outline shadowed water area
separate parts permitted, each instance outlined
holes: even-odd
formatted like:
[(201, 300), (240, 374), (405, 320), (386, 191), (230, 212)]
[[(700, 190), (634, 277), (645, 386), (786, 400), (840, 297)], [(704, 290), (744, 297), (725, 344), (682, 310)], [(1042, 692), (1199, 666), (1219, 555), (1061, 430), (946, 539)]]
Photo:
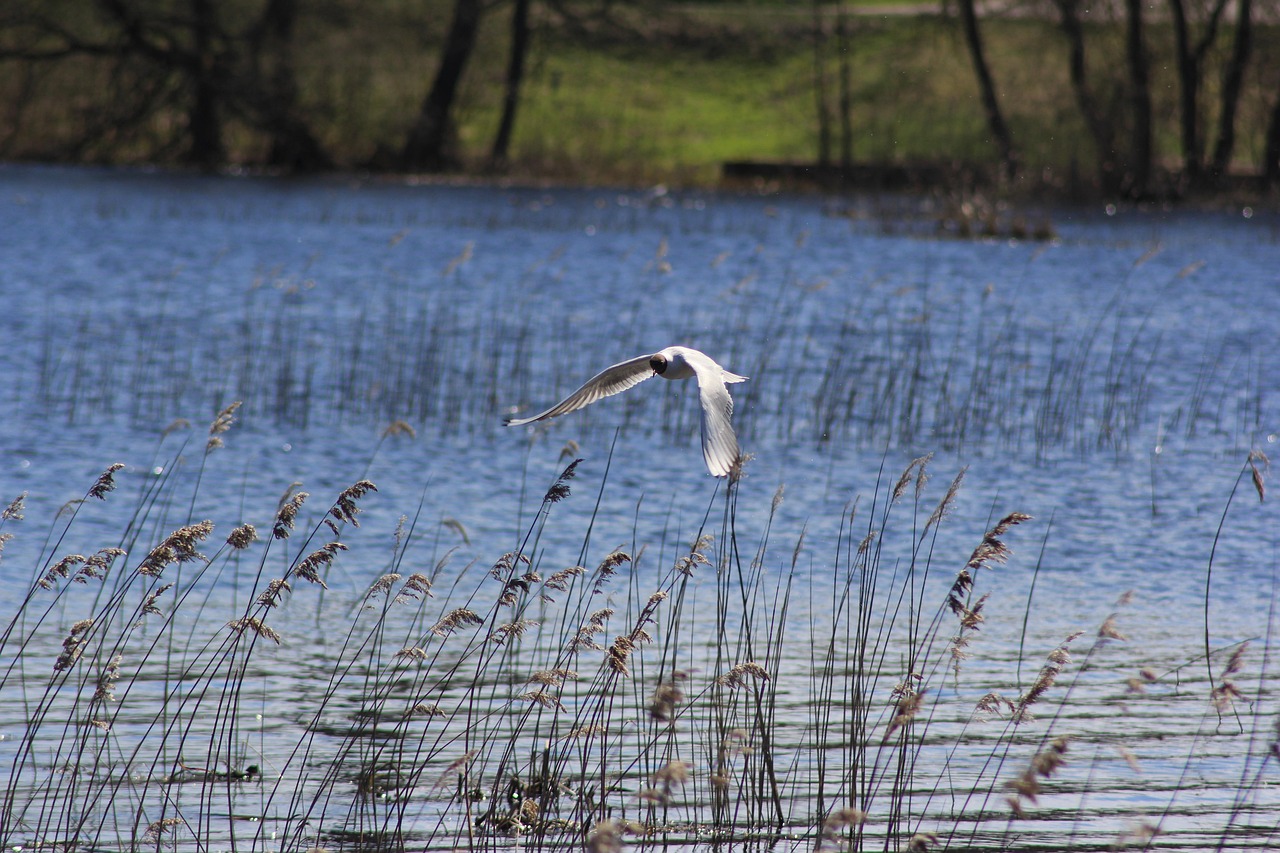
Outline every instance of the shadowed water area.
[[(578, 848), (616, 832), (626, 848), (839, 849), (1270, 849), (1280, 824), (1273, 642), (1278, 527), (1267, 460), (1280, 430), (1280, 220), (1272, 213), (1045, 208), (1020, 215), (1055, 232), (1050, 242), (1010, 238), (1018, 213), (1001, 213), (997, 237), (959, 240), (938, 232), (944, 205), (908, 200), (412, 185), (354, 180), (287, 181), (8, 167), (0, 169), (1, 506), (25, 494), (0, 523), (0, 618), (0, 835), (9, 848), (240, 850)], [(506, 429), (503, 416), (545, 409), (606, 365), (673, 344), (697, 347), (749, 381), (731, 387), (746, 473), (731, 489), (703, 467), (695, 386), (655, 380), (548, 424)], [(258, 538), (224, 544), (245, 523)]]

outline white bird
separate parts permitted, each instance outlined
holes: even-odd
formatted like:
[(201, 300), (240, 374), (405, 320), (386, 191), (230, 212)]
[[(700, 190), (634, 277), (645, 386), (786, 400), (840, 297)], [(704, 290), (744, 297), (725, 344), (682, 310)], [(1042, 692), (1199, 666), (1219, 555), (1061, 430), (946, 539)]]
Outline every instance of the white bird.
[(676, 381), (696, 376), (703, 413), (701, 431), (704, 458), (709, 472), (716, 477), (728, 476), (739, 458), (739, 447), (731, 422), (733, 402), (725, 384), (742, 382), (749, 378), (728, 372), (706, 354), (692, 348), (673, 346), (651, 355), (643, 355), (608, 367), (553, 407), (532, 417), (506, 419), (507, 426), (517, 426), (547, 419), (578, 410), (601, 399), (621, 392), (655, 375)]

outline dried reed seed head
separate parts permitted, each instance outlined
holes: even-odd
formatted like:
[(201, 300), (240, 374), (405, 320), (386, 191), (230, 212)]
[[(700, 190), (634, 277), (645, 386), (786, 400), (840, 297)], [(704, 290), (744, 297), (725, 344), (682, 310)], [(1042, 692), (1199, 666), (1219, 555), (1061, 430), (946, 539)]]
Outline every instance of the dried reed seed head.
[(233, 529), (228, 536), (226, 541), (233, 549), (242, 550), (246, 548), (258, 538), (256, 528), (251, 524), (246, 523)]
[(573, 566), (568, 568), (560, 570), (552, 574), (547, 580), (545, 586), (548, 588), (561, 591), (568, 591), (570, 580), (585, 573), (586, 569), (581, 566)]
[(623, 853), (623, 830), (621, 822), (615, 819), (604, 819), (597, 823), (587, 838), (585, 846), (586, 853)]
[(242, 404), (239, 400), (231, 403), (218, 413), (209, 428), (209, 436), (216, 436), (227, 432), (234, 423), (235, 419), (235, 414)]
[(456, 518), (446, 517), (441, 520), (441, 524), (445, 527), (455, 532), (462, 540), (465, 544), (470, 545), (471, 541), (467, 530), (463, 523)]
[(144, 601), (140, 609), (141, 614), (154, 615), (163, 615), (161, 610), (155, 604), (162, 595), (175, 585), (172, 583), (167, 583), (150, 593)]
[(384, 438), (406, 435), (411, 439), (416, 438), (416, 433), (413, 427), (403, 420), (395, 420), (388, 425), (383, 431), (382, 436)]
[(1033, 517), (1027, 514), (1019, 512), (1012, 512), (1003, 518), (989, 533), (990, 536), (995, 537), (1002, 536), (1010, 527), (1032, 519)]
[(935, 833), (931, 832), (917, 832), (910, 837), (907, 849), (909, 853), (925, 853), (938, 844), (939, 840), (939, 836)]
[(783, 502), (784, 492), (784, 484), (780, 484), (777, 489), (776, 489), (771, 502), (771, 513), (775, 513)]
[(926, 467), (933, 454), (931, 453), (912, 460), (903, 471), (894, 487), (892, 494), (892, 499), (895, 503), (903, 496), (914, 478), (916, 482), (916, 492), (917, 496), (923, 491), (924, 485), (927, 481)]
[[(1265, 502), (1265, 480), (1263, 472), (1269, 469), (1269, 458), (1260, 450), (1253, 450), (1247, 459), (1251, 470), (1251, 479), (1260, 502)], [(1261, 470), (1257, 464), (1260, 460), (1263, 464)]]
[(268, 582), (266, 589), (260, 594), (257, 600), (260, 606), (269, 607), (273, 607), (278, 605), (284, 593), (291, 592), (292, 588), (288, 581), (283, 578), (275, 578)]
[(51, 589), (55, 587), (57, 578), (65, 579), (69, 577), (73, 568), (84, 563), (86, 558), (82, 555), (72, 554), (63, 557), (46, 571), (38, 583), (43, 589)]
[(430, 629), (429, 633), (439, 637), (446, 637), (459, 628), (468, 625), (482, 625), (485, 621), (473, 611), (467, 608), (456, 608), (447, 614)]
[(966, 608), (965, 602), (973, 585), (973, 577), (967, 569), (962, 569), (957, 575), (949, 591), (947, 603), (950, 610), (956, 614), (962, 614)]
[(518, 695), (520, 699), (532, 702), (550, 710), (557, 712), (564, 712), (567, 710), (563, 705), (558, 698), (543, 689), (528, 692)]
[(717, 677), (716, 682), (722, 686), (737, 687), (745, 685), (748, 677), (758, 682), (767, 682), (771, 680), (768, 671), (761, 665), (753, 661), (749, 661), (734, 665), (727, 673)]
[(278, 500), (277, 505), (277, 512), (287, 503), (291, 500), (295, 494), (295, 490), (302, 485), (302, 481), (295, 480), (288, 485)]
[(675, 786), (684, 784), (691, 776), (690, 769), (686, 763), (678, 759), (671, 761), (654, 773), (650, 784), (661, 786), (668, 791)]
[(587, 724), (570, 729), (561, 739), (565, 740), (589, 738), (607, 734), (607, 728), (601, 724)]
[(377, 487), (369, 480), (360, 480), (343, 491), (338, 497), (329, 513), (336, 521), (349, 523), (354, 527), (359, 527), (357, 516), (360, 510), (356, 503), (370, 492), (377, 491)]
[(833, 835), (850, 826), (858, 826), (864, 824), (867, 819), (867, 813), (855, 807), (850, 806), (832, 811), (823, 822), (823, 835)]
[(479, 751), (472, 749), (450, 763), (444, 770), (438, 778), (432, 788), (440, 788), (456, 782), (455, 775), (461, 771), (473, 760)]
[(404, 603), (410, 600), (418, 600), (422, 597), (431, 597), (432, 582), (428, 577), (420, 573), (412, 573), (397, 593), (394, 600), (395, 603)]
[(877, 537), (876, 531), (869, 531), (859, 543), (857, 550), (857, 555), (864, 555), (875, 541)]
[(1232, 680), (1224, 678), (1220, 684), (1211, 691), (1211, 699), (1217, 711), (1221, 713), (1227, 711), (1235, 701), (1245, 699), (1245, 697)]
[(447, 714), (434, 703), (419, 702), (413, 705), (407, 713), (407, 716), (434, 718), (447, 716)]
[(522, 619), (499, 625), (489, 639), (500, 645), (513, 638), (520, 638), (531, 628), (537, 626), (541, 623), (537, 620)]
[(95, 694), (92, 701), (98, 702), (115, 701), (114, 688), (121, 676), (120, 668), (123, 660), (122, 655), (116, 654), (103, 669), (97, 678)]
[(959, 471), (949, 486), (947, 491), (931, 515), (926, 524), (926, 529), (940, 523), (950, 511), (953, 506), (960, 487), (967, 472), (967, 465)]
[(371, 586), (366, 596), (366, 600), (375, 595), (389, 593), (393, 585), (397, 583), (401, 580), (401, 575), (393, 572), (380, 576)]
[(1248, 641), (1240, 644), (1234, 651), (1229, 659), (1223, 674), (1228, 675), (1234, 674), (1240, 672), (1243, 668), (1244, 656), (1250, 644)]
[(576, 671), (561, 668), (538, 670), (525, 683), (535, 683), (547, 686), (559, 686), (568, 680), (577, 680), (579, 676)]
[(1014, 703), (995, 692), (990, 692), (985, 695), (976, 703), (975, 711), (990, 715), (1000, 716), (1001, 712), (1006, 710), (1011, 713), (1016, 709)]
[(191, 425), (189, 420), (185, 418), (178, 418), (169, 423), (162, 432), (162, 437), (166, 437), (174, 432), (181, 430), (190, 428)]
[(576, 440), (570, 439), (562, 446), (559, 454), (558, 461), (562, 461), (567, 458), (575, 458), (580, 451), (580, 445)]
[(1112, 615), (1107, 617), (1099, 628), (1098, 633), (1098, 638), (1124, 641), (1128, 639), (1118, 628), (1116, 616)]
[(116, 558), (124, 556), (124, 548), (101, 548), (100, 551), (84, 558), (84, 564), (72, 579), (78, 583), (83, 583), (88, 578), (100, 580), (106, 576)]
[(138, 567), (139, 574), (157, 577), (169, 564), (197, 561), (207, 562), (206, 558), (196, 550), (196, 546), (212, 533), (214, 526), (211, 521), (205, 520), (176, 530), (151, 551)]
[(29, 493), (24, 490), (20, 495), (13, 500), (8, 505), (0, 514), (0, 519), (7, 520), (24, 520), (25, 500)]
[(569, 482), (576, 474), (576, 468), (583, 459), (577, 458), (570, 463), (548, 490), (544, 496), (544, 503), (555, 503), (567, 498), (570, 494)]
[(655, 607), (668, 597), (668, 593), (661, 590), (657, 590), (648, 598), (647, 607), (650, 608)]
[(158, 843), (163, 835), (174, 827), (181, 825), (185, 825), (185, 820), (177, 817), (170, 817), (154, 821), (149, 824), (144, 834), (143, 838), (144, 842)]
[(971, 608), (967, 607), (962, 607), (959, 615), (961, 628), (963, 630), (977, 631), (986, 618), (981, 614), (989, 597), (989, 593), (981, 596), (978, 600)]
[(246, 631), (252, 631), (256, 636), (270, 640), (279, 645), (282, 637), (278, 633), (259, 618), (251, 616), (247, 616), (240, 619), (228, 622), (226, 626), (239, 636), (243, 636)]
[(634, 647), (630, 640), (625, 637), (617, 637), (608, 649), (606, 655), (606, 664), (611, 671), (624, 677), (630, 675), (628, 660), (630, 654)]
[(83, 651), (84, 646), (88, 639), (87, 635), (94, 624), (94, 619), (84, 619), (73, 623), (62, 643), (63, 649), (54, 664), (54, 671), (62, 671), (68, 669), (78, 661)]
[(1069, 744), (1069, 736), (1061, 735), (1052, 740), (1047, 747), (1036, 754), (1033, 758), (1031, 764), (1031, 770), (1038, 776), (1042, 778), (1050, 778), (1065, 762), (1065, 757)]
[(631, 556), (620, 549), (616, 549), (603, 559), (597, 568), (596, 572), (598, 576), (608, 577), (615, 573), (622, 564), (631, 563)]
[(117, 462), (110, 465), (98, 478), (95, 483), (88, 491), (87, 496), (101, 500), (105, 500), (106, 494), (114, 490), (116, 486), (114, 478), (115, 473), (124, 468), (124, 463)]
[(888, 743), (894, 734), (910, 723), (918, 713), (922, 706), (925, 690), (917, 692), (907, 692), (902, 694), (897, 701), (897, 709), (887, 728), (882, 740), (882, 745)]
[(650, 702), (648, 709), (651, 718), (661, 721), (669, 721), (674, 718), (676, 707), (684, 702), (684, 692), (675, 683), (662, 683), (656, 689), (654, 695)]
[(310, 495), (306, 492), (291, 493), (292, 486), (278, 509), (273, 527), (273, 538), (280, 540), (287, 539), (294, 528), (296, 518), (304, 502)]
[(414, 646), (403, 648), (395, 653), (394, 657), (420, 661), (424, 661), (429, 657), (428, 653), (424, 648)]
[(347, 546), (341, 542), (333, 541), (322, 546), (299, 562), (290, 572), (290, 577), (297, 577), (327, 589), (327, 585), (320, 576), (320, 570), (329, 566), (335, 558), (338, 552), (347, 550)]
[(1026, 817), (1026, 812), (1022, 805), (1022, 801), (1017, 794), (1006, 796), (1006, 803), (1010, 808), (1014, 818), (1018, 819), (1022, 819)]

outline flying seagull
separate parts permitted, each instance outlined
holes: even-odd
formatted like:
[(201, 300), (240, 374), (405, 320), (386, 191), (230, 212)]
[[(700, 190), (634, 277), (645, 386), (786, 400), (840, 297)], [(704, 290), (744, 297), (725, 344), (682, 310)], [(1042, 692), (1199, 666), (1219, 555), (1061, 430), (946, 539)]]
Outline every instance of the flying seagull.
[(747, 377), (736, 375), (726, 370), (704, 353), (687, 347), (673, 346), (651, 355), (643, 355), (608, 367), (553, 407), (532, 417), (506, 419), (507, 426), (517, 426), (554, 417), (578, 410), (601, 399), (621, 392), (655, 375), (676, 381), (696, 376), (703, 415), (701, 429), (704, 458), (709, 472), (716, 477), (728, 476), (739, 457), (739, 447), (731, 422), (733, 403), (726, 384), (745, 381)]

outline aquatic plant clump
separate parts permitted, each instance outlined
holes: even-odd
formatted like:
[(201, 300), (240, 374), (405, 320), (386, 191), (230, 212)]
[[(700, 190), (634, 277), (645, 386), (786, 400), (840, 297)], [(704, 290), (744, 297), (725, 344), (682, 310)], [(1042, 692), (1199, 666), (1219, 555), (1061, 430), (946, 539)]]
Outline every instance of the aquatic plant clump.
[[(945, 531), (963, 494), (963, 469), (936, 495), (926, 456), (850, 500), (833, 537), (785, 530), (783, 491), (757, 495), (750, 478), (713, 484), (702, 525), (676, 540), (603, 550), (587, 540), (570, 556), (546, 533), (597, 513), (609, 475), (605, 470), (595, 508), (579, 494), (578, 461), (570, 462), (546, 490), (514, 548), (458, 569), (449, 559), (468, 537), (459, 521), (426, 524), (427, 506), (399, 519), (389, 542), (371, 544), (367, 510), (383, 498), (373, 482), (362, 477), (325, 504), (290, 485), (272, 518), (180, 521), (187, 485), (199, 490), (204, 471), (144, 486), (122, 518), (115, 545), (58, 557), (94, 527), (81, 516), (129, 499), (131, 466), (111, 467), (57, 524), (3, 633), (0, 691), (6, 711), (0, 839), (10, 850), (52, 844), (69, 849), (506, 849), (516, 842), (554, 849), (618, 850), (647, 845), (711, 849), (722, 844), (825, 850), (1093, 849), (1155, 836), (1174, 847), (1214, 839), (1227, 849), (1249, 836), (1274, 800), (1266, 781), (1275, 739), (1266, 724), (1273, 687), (1266, 672), (1249, 682), (1269, 642), (1238, 643), (1163, 673), (1144, 666), (1124, 627), (1131, 596), (1114, 603), (1095, 628), (1010, 658), (984, 639), (993, 630), (1017, 632), (1019, 616), (999, 594), (1004, 576), (1040, 570), (1019, 557), (1047, 528), (1020, 509), (1006, 511), (984, 531)], [(1163, 811), (1142, 813), (1094, 799), (1154, 771)], [(1226, 773), (1203, 747), (1230, 727), (1253, 732)], [(22, 497), (0, 517), (0, 534), (29, 536)], [(1239, 474), (1265, 496), (1266, 457), (1256, 453)], [(744, 529), (745, 501), (767, 505), (751, 534)], [(1023, 624), (1037, 608), (1052, 606), (1029, 591)], [(1142, 753), (1173, 770), (1142, 771)], [(1160, 720), (1158, 739), (1144, 733), (1144, 720)]]

